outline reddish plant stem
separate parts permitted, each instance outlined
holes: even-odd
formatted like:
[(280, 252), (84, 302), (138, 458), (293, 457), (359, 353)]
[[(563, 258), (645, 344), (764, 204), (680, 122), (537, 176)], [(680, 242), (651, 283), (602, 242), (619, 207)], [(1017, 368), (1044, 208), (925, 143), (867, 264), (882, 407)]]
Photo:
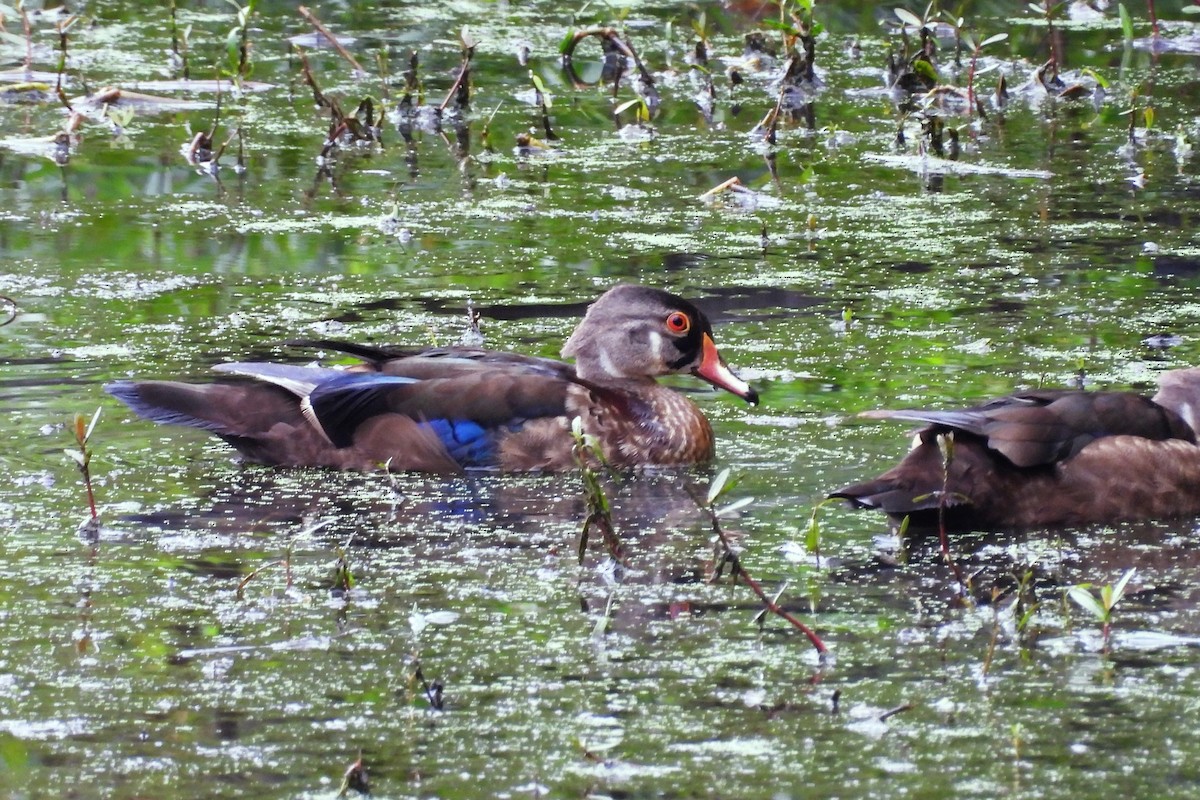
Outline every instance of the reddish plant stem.
[(445, 98), (439, 107), (439, 111), (444, 111), (451, 101), (460, 91), (464, 83), (469, 77), (470, 72), (471, 56), (469, 51), (464, 55), (462, 64), (458, 73)]
[(338, 54), (346, 60), (361, 74), (366, 72), (358, 61), (340, 43), (337, 39), (312, 13), (306, 6), (298, 6), (298, 13), (322, 35), (327, 39)]
[(93, 520), (98, 519), (98, 514), (96, 502), (90, 474), (89, 468), (86, 464), (81, 466), (84, 481), (87, 494), (91, 518)]
[(806, 636), (822, 658), (828, 655), (828, 648), (811, 628), (777, 604), (763, 589), (761, 585), (744, 567), (719, 523), (717, 516), (707, 504), (700, 504), (709, 516), (712, 530), (721, 543), (725, 558), (731, 563), (735, 579), (740, 578), (754, 593), (770, 612), (782, 618)]

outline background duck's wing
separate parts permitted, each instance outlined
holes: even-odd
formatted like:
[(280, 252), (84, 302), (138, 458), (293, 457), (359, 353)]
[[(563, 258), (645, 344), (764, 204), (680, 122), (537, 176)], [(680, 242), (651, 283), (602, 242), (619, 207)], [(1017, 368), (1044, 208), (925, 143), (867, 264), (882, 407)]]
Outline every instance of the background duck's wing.
[(1002, 455), (1017, 467), (1031, 467), (1050, 464), (1070, 458), (1091, 442), (1104, 436), (1129, 435), (1156, 440), (1175, 438), (1195, 441), (1195, 434), (1177, 414), (1140, 395), (1126, 392), (1062, 392), (1044, 391), (1021, 393), (969, 408), (945, 411), (919, 410), (882, 410), (864, 412), (865, 417), (909, 420), (927, 423), (937, 429), (967, 433), (984, 439), (988, 447)]

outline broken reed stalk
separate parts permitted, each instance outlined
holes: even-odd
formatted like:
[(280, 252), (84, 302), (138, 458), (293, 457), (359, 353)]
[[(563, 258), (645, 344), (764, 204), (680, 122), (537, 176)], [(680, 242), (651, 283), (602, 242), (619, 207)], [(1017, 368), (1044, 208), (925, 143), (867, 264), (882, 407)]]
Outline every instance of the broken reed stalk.
[(294, 48), (300, 58), (302, 67), (302, 73), (305, 83), (309, 86), (313, 93), (314, 101), (318, 108), (324, 107), (329, 108), (333, 107), (331, 101), (324, 95), (316, 81), (304, 50), (296, 44)]
[(238, 169), (244, 168), (242, 145), (242, 130), (239, 125), (227, 138), (213, 154), (211, 160), (214, 164), (218, 163), (227, 148), (236, 138), (239, 142)]
[(389, 86), (389, 66), (386, 52), (382, 50), (375, 52), (377, 70), (379, 74), (381, 85), (381, 101), (385, 102), (390, 99)]
[[(731, 565), (731, 574), (735, 580), (741, 579), (762, 602), (767, 611), (783, 619), (806, 636), (818, 653), (823, 662), (828, 656), (830, 651), (816, 633), (810, 627), (780, 606), (777, 600), (768, 596), (759, 582), (745, 569), (727, 536), (721, 527), (717, 513), (710, 502), (705, 502), (693, 493), (693, 500), (708, 517), (711, 528), (722, 547), (722, 561)], [(714, 572), (714, 580), (719, 576), (719, 572)]]
[(169, 9), (170, 16), (172, 53), (175, 59), (176, 63), (180, 64), (182, 69), (184, 80), (189, 80), (189, 74), (186, 54), (186, 50), (181, 52), (180, 43), (180, 38), (177, 19), (177, 7), (176, 0), (170, 0)]
[(440, 711), (444, 709), (444, 686), (441, 681), (434, 680), (432, 683), (425, 678), (419, 662), (414, 662), (415, 667), (413, 675), (415, 679), (421, 682), (423, 690), (430, 705), (435, 709)]
[(594, 27), (577, 31), (565, 41), (561, 49), (561, 57), (564, 66), (570, 68), (574, 52), (580, 42), (589, 37), (594, 36), (606, 42), (616, 51), (632, 60), (648, 95), (648, 102), (657, 107), (658, 99), (653, 76), (645, 67), (634, 48), (624, 39), (616, 29), (609, 27)]
[[(775, 145), (777, 141), (778, 120), (782, 112), (785, 94), (788, 87), (785, 80), (780, 87), (775, 105), (769, 111), (756, 127), (764, 131), (763, 138), (769, 145)], [(793, 55), (789, 59), (785, 67), (784, 75), (790, 75), (793, 71), (797, 62), (797, 57)]]
[(998, 586), (994, 586), (991, 595), (991, 606), (993, 615), (991, 632), (988, 646), (982, 666), (981, 672), (984, 677), (988, 676), (993, 662), (1000, 632), (1000, 624), (998, 602), (1002, 592)]
[(27, 74), (32, 70), (33, 56), (32, 27), (27, 10), (23, 3), (18, 3), (17, 6), (21, 15), (26, 46), (26, 51), (24, 61), (24, 69)]
[[(980, 53), (981, 47), (977, 45), (973, 50), (968, 72), (967, 91), (968, 117), (973, 117), (976, 110), (977, 102), (975, 91), (975, 78), (978, 58)], [(979, 109), (982, 116), (982, 104), (980, 104)]]
[(221, 90), (221, 84), (218, 73), (216, 77), (216, 92), (214, 113), (214, 117), (212, 125), (208, 135), (210, 140), (214, 139), (219, 124), (223, 98)]
[(884, 712), (877, 717), (880, 722), (884, 722), (896, 715), (905, 712), (913, 710), (915, 706), (912, 704), (906, 703)]
[(735, 176), (721, 183), (699, 196), (701, 200), (709, 200), (726, 191), (735, 190), (743, 185), (738, 176)]
[(236, 589), (236, 597), (239, 601), (244, 599), (245, 590), (249, 583), (266, 570), (283, 565), (285, 563), (283, 559), (268, 562), (268, 563), (254, 569), (241, 580)]
[(338, 54), (347, 61), (361, 74), (366, 72), (358, 61), (354, 58), (328, 29), (313, 14), (310, 9), (304, 6), (298, 6), (298, 13), (323, 36), (327, 39)]
[(470, 68), (474, 47), (465, 49), (461, 66), (459, 71), (445, 98), (439, 106), (439, 111), (444, 111), (452, 100), (456, 100), (456, 105), (461, 108), (469, 105), (469, 84)]

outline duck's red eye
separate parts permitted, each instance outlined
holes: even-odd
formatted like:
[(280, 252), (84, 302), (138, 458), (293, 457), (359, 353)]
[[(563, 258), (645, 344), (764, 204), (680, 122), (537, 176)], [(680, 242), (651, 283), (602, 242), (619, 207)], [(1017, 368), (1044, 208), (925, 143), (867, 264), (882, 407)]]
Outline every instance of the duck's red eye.
[(691, 321), (687, 314), (678, 311), (670, 313), (666, 319), (666, 325), (669, 331), (679, 334), (684, 334), (688, 332), (691, 326)]

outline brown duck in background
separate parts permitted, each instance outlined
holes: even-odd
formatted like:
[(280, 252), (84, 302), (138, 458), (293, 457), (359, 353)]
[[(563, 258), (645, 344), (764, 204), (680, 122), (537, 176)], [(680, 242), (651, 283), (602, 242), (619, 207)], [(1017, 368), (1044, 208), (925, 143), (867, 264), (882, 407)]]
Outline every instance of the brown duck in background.
[(364, 364), (351, 370), (263, 363), (233, 363), (214, 366), (216, 371), (243, 378), (200, 384), (163, 381), (116, 382), (104, 388), (145, 419), (208, 430), (228, 442), (250, 461), (271, 465), (404, 470), (451, 473), (477, 468), (510, 471), (573, 469), (571, 419), (581, 417), (584, 431), (595, 436), (609, 464), (619, 467), (692, 464), (713, 458), (713, 432), (707, 419), (692, 401), (655, 381), (656, 376), (687, 372), (755, 404), (757, 393), (727, 369), (715, 346), (709, 321), (692, 303), (664, 291), (638, 285), (618, 285), (593, 303), (561, 351), (577, 363), (464, 347), (411, 350), (385, 349), (334, 342), (300, 343), (338, 350), (363, 359)]
[[(1200, 367), (1163, 373), (1159, 392), (1152, 398), (1126, 392), (1036, 391), (1019, 393), (970, 408), (951, 411), (868, 411), (863, 416), (925, 422), (913, 448), (899, 464), (876, 479), (838, 489), (829, 496), (848, 499), (856, 507), (884, 510), (894, 521), (909, 516), (912, 525), (936, 526), (942, 496), (948, 529), (1001, 529), (1088, 524), (1200, 514), (1200, 447), (1196, 442), (1196, 426), (1200, 418)], [(937, 436), (953, 432), (953, 447), (947, 475)]]

